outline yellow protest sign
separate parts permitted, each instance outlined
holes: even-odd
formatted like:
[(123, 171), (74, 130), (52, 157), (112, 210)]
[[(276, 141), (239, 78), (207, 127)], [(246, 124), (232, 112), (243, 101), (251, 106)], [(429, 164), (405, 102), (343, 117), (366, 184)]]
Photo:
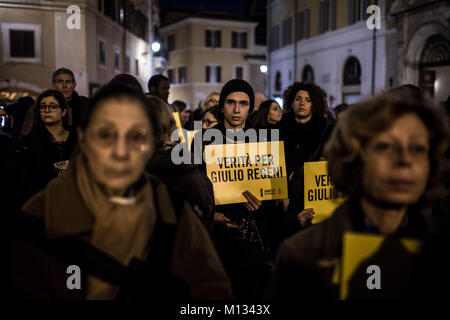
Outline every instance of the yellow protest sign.
[(319, 161), (315, 162), (304, 162), (304, 208), (313, 208), (315, 213), (312, 223), (319, 223), (328, 218), (341, 203), (345, 200), (345, 196), (333, 187), (327, 168), (327, 161)]
[(287, 186), (286, 169), (284, 153), (284, 146), (283, 142), (244, 143), (217, 145), (210, 145), (205, 147), (205, 157), (207, 174), (213, 185), (216, 205), (247, 202), (246, 198), (241, 194), (245, 191), (249, 191), (260, 200), (264, 200), (283, 199), (288, 197), (287, 192)]
[(172, 115), (174, 119), (178, 131), (178, 135), (180, 139), (181, 144), (182, 143), (185, 142), (185, 137), (184, 137), (182, 129), (183, 129), (181, 124), (180, 117), (178, 112), (172, 112)]
[[(351, 232), (346, 232), (343, 237), (343, 243), (341, 275), (340, 298), (345, 299), (357, 298), (361, 299), (373, 297), (378, 294), (382, 297), (387, 297), (394, 292), (398, 292), (399, 287), (409, 283), (411, 274), (416, 257), (422, 246), (421, 241), (410, 239), (398, 239), (391, 237), (388, 238), (381, 235), (376, 235)], [(370, 284), (376, 285), (377, 280), (380, 288), (369, 288)], [(373, 279), (369, 279), (372, 275)]]
[(188, 150), (190, 152), (193, 139), (194, 139), (195, 135), (199, 130), (187, 130), (186, 133), (186, 138)]

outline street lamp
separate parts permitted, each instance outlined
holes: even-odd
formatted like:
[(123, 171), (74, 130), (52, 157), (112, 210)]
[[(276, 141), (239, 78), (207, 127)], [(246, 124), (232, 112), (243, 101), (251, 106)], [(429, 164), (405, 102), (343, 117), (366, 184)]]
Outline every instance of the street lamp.
[(268, 68), (267, 65), (261, 65), (260, 67), (260, 71), (265, 74), (266, 73), (268, 72)]
[(157, 41), (154, 41), (151, 46), (153, 52), (159, 52), (160, 48), (161, 48), (161, 44)]

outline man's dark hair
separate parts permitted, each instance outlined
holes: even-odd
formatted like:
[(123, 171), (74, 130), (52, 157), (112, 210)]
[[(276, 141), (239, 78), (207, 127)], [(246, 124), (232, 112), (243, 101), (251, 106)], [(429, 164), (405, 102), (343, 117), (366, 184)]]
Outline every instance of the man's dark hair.
[(127, 86), (134, 89), (141, 94), (145, 94), (144, 93), (141, 86), (139, 82), (136, 78), (131, 75), (127, 74), (118, 74), (107, 84), (110, 85), (118, 85), (118, 86), (122, 85)]
[(151, 77), (148, 82), (148, 89), (150, 92), (152, 87), (156, 87), (157, 88), (160, 82), (164, 80), (169, 81), (169, 79), (163, 75), (159, 74), (158, 74)]
[(336, 115), (336, 116), (341, 113), (348, 109), (349, 107), (350, 106), (346, 103), (344, 103), (337, 105), (334, 109), (334, 111)]
[(75, 78), (74, 74), (70, 69), (64, 68), (58, 68), (60, 69), (55, 70), (52, 75), (52, 83), (55, 83), (56, 81), (56, 77), (59, 75), (64, 74), (68, 74), (71, 78), (73, 82), (75, 82)]
[(177, 100), (172, 103), (175, 107), (176, 107), (178, 112), (182, 112), (183, 111), (187, 108), (187, 104), (184, 102), (180, 100)]

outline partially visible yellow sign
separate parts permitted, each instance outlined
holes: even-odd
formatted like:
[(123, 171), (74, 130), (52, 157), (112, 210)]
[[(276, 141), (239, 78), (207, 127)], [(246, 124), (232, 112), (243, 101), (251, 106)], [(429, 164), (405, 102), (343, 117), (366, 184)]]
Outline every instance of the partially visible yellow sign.
[(304, 162), (304, 208), (313, 208), (315, 213), (312, 223), (319, 223), (328, 218), (341, 203), (346, 200), (345, 196), (333, 187), (327, 168), (327, 161), (319, 161), (315, 162)]
[(180, 139), (180, 143), (184, 143), (185, 142), (185, 138), (183, 134), (183, 130), (180, 119), (179, 112), (172, 112), (173, 117), (178, 131), (178, 135)]
[(216, 205), (247, 202), (246, 198), (241, 194), (247, 190), (260, 200), (284, 199), (288, 197), (285, 159), (283, 142), (244, 143), (217, 145), (210, 145), (205, 147), (205, 158), (208, 178), (210, 179), (213, 185)]
[(186, 136), (188, 151), (190, 152), (193, 139), (194, 139), (195, 135), (199, 130), (187, 130), (186, 132)]
[[(403, 268), (395, 278), (407, 273), (407, 268), (412, 269), (412, 264), (408, 264), (409, 259), (404, 257), (417, 255), (420, 251), (422, 244), (420, 241), (411, 239), (389, 239), (388, 243), (385, 236), (351, 232), (346, 232), (343, 237), (342, 267), (341, 274), (340, 299), (347, 299), (351, 289), (357, 287), (357, 292), (361, 292), (361, 288), (367, 289), (367, 279), (373, 274), (379, 271), (380, 290), (386, 290), (393, 285), (386, 282), (393, 279), (387, 276), (390, 271), (391, 275), (393, 271), (385, 269), (393, 266), (398, 266), (400, 262), (404, 265), (399, 268)], [(381, 269), (372, 271), (368, 273), (366, 265), (378, 267)], [(357, 293), (352, 294), (356, 298)]]

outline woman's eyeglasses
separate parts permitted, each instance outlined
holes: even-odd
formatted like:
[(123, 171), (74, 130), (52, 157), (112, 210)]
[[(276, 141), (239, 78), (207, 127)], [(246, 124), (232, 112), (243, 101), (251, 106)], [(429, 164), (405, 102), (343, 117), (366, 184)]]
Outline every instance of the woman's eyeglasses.
[(41, 112), (47, 111), (48, 110), (52, 112), (53, 112), (59, 109), (60, 107), (58, 105), (54, 104), (51, 104), (47, 105), (43, 104), (39, 106)]
[[(151, 140), (150, 132), (146, 129), (142, 128), (135, 128), (137, 129), (132, 129), (126, 133), (125, 138), (127, 144), (132, 150), (144, 152), (150, 150), (150, 146)], [(119, 135), (116, 129), (105, 127), (93, 128), (91, 136), (95, 144), (103, 148), (111, 147), (116, 144), (119, 138)]]

